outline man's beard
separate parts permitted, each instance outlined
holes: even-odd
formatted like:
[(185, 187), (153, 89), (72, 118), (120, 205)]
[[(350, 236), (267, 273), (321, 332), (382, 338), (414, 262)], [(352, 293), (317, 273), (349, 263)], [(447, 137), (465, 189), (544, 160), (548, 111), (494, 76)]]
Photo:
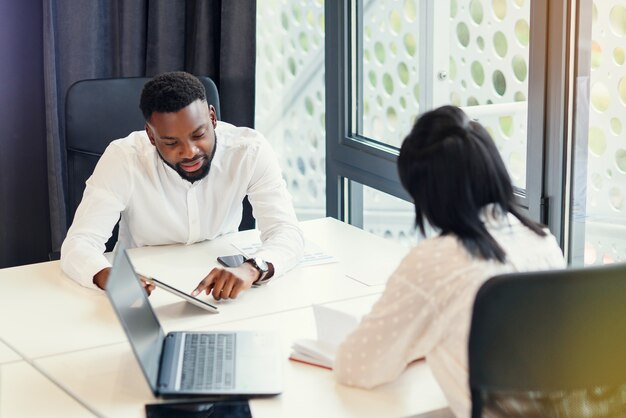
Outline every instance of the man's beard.
[(202, 179), (206, 177), (209, 173), (212, 161), (216, 151), (217, 145), (217, 138), (215, 138), (213, 150), (210, 156), (204, 154), (204, 158), (205, 160), (202, 166), (197, 170), (191, 173), (186, 171), (181, 167), (181, 163), (190, 162), (190, 160), (184, 160), (174, 166), (165, 160), (157, 148), (157, 153), (164, 163), (171, 168), (177, 172), (183, 179), (193, 183)]

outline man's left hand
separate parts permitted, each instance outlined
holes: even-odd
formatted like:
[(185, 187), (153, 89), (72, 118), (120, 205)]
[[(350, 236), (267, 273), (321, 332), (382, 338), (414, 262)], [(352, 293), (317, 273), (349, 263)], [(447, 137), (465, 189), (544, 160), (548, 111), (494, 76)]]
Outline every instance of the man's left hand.
[(258, 270), (248, 263), (244, 263), (240, 266), (235, 268), (224, 268), (216, 267), (201, 281), (191, 295), (196, 296), (204, 290), (207, 295), (212, 293), (213, 297), (217, 300), (224, 299), (235, 299), (242, 292), (249, 289), (258, 278), (259, 274)]

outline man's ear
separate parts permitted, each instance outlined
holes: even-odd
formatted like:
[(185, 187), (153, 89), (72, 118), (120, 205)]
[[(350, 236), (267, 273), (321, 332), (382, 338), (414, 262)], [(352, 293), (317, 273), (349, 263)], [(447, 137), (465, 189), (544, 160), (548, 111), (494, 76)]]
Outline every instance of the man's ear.
[(215, 129), (217, 124), (217, 118), (216, 111), (213, 105), (209, 104), (208, 106), (209, 110), (209, 114), (213, 128)]
[(145, 125), (145, 130), (150, 141), (153, 146), (157, 146), (155, 144), (155, 140), (152, 133), (152, 130), (148, 124), (147, 122)]

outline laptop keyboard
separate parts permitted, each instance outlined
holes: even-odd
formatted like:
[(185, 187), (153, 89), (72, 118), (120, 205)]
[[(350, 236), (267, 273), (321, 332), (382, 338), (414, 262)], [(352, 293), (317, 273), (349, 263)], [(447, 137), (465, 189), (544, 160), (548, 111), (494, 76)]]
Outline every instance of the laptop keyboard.
[(201, 390), (216, 389), (230, 389), (234, 387), (235, 357), (235, 340), (236, 334), (232, 333), (228, 334), (201, 334), (187, 333), (185, 337), (181, 385), (181, 389)]

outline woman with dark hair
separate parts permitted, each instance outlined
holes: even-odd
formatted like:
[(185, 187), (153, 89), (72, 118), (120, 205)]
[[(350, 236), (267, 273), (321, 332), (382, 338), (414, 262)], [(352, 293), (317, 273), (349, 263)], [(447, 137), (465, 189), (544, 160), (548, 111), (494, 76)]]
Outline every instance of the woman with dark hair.
[(462, 110), (452, 106), (445, 106), (421, 115), (402, 145), (398, 161), (398, 169), (401, 182), (414, 201), (417, 226), (424, 236), (427, 224), (439, 232), (438, 236), (421, 241), (404, 259), (390, 278), (382, 296), (358, 327), (339, 347), (334, 366), (337, 381), (352, 386), (369, 388), (394, 380), (414, 360), (425, 357), (456, 415), (462, 417), (470, 416), (470, 395), (468, 383), (467, 358), (468, 335), (474, 298), (479, 288), (488, 278), (501, 273), (560, 268), (566, 267), (563, 255), (554, 237), (545, 228), (522, 215), (514, 202), (513, 188), (508, 173), (491, 137), (479, 123), (470, 120)]

